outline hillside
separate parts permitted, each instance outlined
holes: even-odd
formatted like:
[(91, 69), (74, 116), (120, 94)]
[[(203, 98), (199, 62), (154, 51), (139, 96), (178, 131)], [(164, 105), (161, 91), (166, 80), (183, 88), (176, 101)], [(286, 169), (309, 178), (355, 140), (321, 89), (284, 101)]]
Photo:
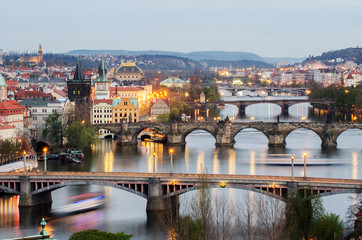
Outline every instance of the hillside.
[(321, 56), (313, 57), (312, 60), (319, 61), (323, 62), (323, 63), (327, 64), (332, 61), (338, 59), (338, 58), (343, 59), (346, 61), (353, 61), (357, 63), (358, 64), (362, 64), (362, 48), (361, 48), (355, 47), (357, 48), (348, 48), (339, 50), (324, 52)]
[(248, 52), (239, 52), (217, 51), (198, 51), (186, 53), (179, 52), (165, 51), (139, 51), (117, 50), (90, 50), (83, 49), (79, 50), (73, 50), (66, 53), (66, 54), (71, 55), (107, 55), (105, 54), (120, 55), (138, 56), (143, 55), (157, 55), (172, 56), (186, 58), (196, 61), (214, 60), (221, 61), (239, 61), (248, 60), (261, 62), (265, 62), (271, 64), (281, 61), (291, 64), (302, 61), (306, 58), (291, 58), (287, 57), (279, 58), (264, 58), (258, 55)]

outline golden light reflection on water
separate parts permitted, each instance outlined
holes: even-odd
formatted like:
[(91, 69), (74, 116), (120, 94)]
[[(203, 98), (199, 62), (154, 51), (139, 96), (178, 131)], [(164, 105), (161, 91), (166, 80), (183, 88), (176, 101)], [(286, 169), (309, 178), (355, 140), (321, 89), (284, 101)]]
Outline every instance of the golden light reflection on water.
[(11, 224), (14, 224), (15, 228), (19, 228), (19, 222), (20, 218), (18, 204), (18, 196), (10, 196), (12, 197), (8, 197), (0, 198), (0, 226), (7, 226)]
[(203, 151), (198, 151), (197, 160), (197, 173), (203, 173), (207, 170), (203, 168), (205, 167), (204, 160), (205, 152)]
[(189, 173), (190, 173), (189, 168), (190, 170), (190, 165), (189, 167), (190, 163), (189, 150), (188, 148), (185, 148), (185, 155), (184, 153), (185, 158), (186, 172)]
[(352, 152), (352, 179), (358, 179), (358, 156), (357, 152)]
[(220, 165), (218, 157), (218, 150), (217, 148), (214, 152), (213, 163), (213, 173), (215, 174), (219, 174), (220, 172), (220, 171), (219, 167)]
[(229, 149), (229, 174), (235, 174), (236, 170), (236, 154), (234, 149)]
[(113, 172), (114, 160), (114, 153), (111, 151), (110, 151), (106, 153), (104, 159), (104, 171), (107, 172)]
[(250, 170), (249, 174), (251, 175), (255, 175), (255, 151), (251, 150), (250, 153), (250, 167), (249, 165)]

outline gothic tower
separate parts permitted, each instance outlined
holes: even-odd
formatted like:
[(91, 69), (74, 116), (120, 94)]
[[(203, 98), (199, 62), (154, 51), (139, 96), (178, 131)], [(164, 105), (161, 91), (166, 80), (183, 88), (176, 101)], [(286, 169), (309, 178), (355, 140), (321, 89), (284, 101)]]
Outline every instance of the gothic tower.
[(79, 57), (78, 60), (73, 79), (67, 79), (68, 93), (68, 97), (70, 101), (75, 103), (75, 108), (76, 116), (77, 120), (89, 120), (90, 112), (90, 103), (91, 83), (91, 79), (85, 79), (85, 77), (81, 63)]
[(109, 87), (109, 81), (106, 77), (107, 70), (104, 63), (103, 57), (102, 56), (101, 61), (98, 70), (99, 77), (95, 80), (94, 84), (95, 92), (95, 99), (109, 99), (110, 94), (109, 93), (110, 88)]
[(39, 45), (38, 54), (38, 63), (44, 62), (43, 61), (43, 56), (42, 47), (43, 46)]

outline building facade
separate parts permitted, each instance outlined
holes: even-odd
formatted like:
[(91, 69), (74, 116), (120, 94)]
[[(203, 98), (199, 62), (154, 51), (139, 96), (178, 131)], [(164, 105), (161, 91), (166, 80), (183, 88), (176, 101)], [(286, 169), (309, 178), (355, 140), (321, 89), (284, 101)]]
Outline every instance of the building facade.
[(113, 123), (131, 122), (138, 122), (139, 120), (139, 113), (138, 104), (136, 99), (131, 99), (126, 98), (122, 99), (113, 99)]

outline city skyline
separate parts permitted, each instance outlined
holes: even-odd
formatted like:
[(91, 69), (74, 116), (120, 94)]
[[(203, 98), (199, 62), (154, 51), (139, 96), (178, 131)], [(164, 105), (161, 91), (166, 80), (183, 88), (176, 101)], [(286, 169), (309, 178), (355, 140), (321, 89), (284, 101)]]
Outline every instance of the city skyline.
[(340, 0), (296, 1), (279, 0), (273, 1), (261, 0), (256, 2), (251, 0), (241, 1), (231, 0), (227, 2), (211, 1), (200, 1), (166, 2), (161, 0), (151, 1), (123, 2), (108, 0), (102, 2), (94, 1), (62, 1), (62, 4), (41, 0), (35, 3), (22, 0), (14, 2), (6, 0), (2, 2), (3, 10), (3, 19), (7, 19), (8, 24), (2, 23), (3, 36), (0, 40), (0, 47), (5, 51), (34, 52), (39, 43), (43, 45), (45, 52), (61, 53), (77, 49), (153, 50), (186, 52), (199, 51), (222, 51), (251, 52), (263, 57), (305, 57), (309, 55), (318, 55), (327, 51), (359, 46), (362, 38), (362, 27), (358, 24), (362, 18), (359, 13), (362, 6), (362, 2), (353, 0), (338, 1)]

